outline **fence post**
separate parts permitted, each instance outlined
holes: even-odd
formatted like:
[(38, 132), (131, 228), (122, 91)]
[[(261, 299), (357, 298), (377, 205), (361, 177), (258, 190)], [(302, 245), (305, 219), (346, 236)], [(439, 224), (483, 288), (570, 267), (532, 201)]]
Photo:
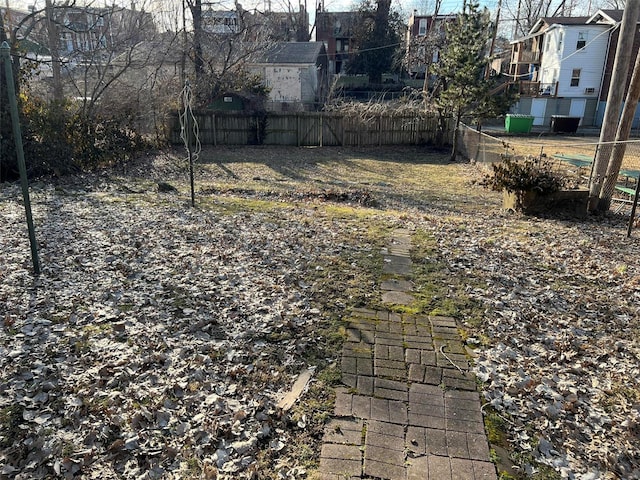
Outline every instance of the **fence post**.
[[(378, 118), (378, 135), (379, 139), (378, 144), (379, 147), (382, 146), (382, 114), (380, 114)], [(393, 125), (393, 121), (389, 122)]]
[(296, 113), (296, 130), (297, 146), (300, 147), (301, 145), (301, 137), (300, 118), (299, 113)]
[(325, 113), (321, 112), (319, 114), (319, 146), (322, 147), (323, 147), (323, 132), (324, 128), (323, 127), (323, 122), (324, 114)]
[(1, 60), (5, 67), (5, 77), (7, 86), (8, 100), (12, 122), (12, 127), (18, 164), (21, 180), (21, 184), (30, 243), (32, 260), (35, 275), (40, 275), (40, 267), (36, 240), (31, 208), (22, 139), (21, 129), (19, 119), (12, 64), (10, 56), (10, 46), (5, 40), (0, 47), (0, 54)]

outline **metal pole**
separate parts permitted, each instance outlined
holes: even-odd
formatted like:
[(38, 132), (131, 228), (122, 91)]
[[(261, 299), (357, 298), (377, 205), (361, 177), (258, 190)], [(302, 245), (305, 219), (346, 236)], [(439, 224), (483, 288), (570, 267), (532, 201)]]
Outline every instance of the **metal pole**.
[(633, 201), (631, 213), (628, 224), (627, 233), (627, 234), (628, 239), (631, 235), (632, 228), (635, 215), (638, 201), (638, 197), (640, 192), (640, 179), (638, 179), (636, 183), (636, 187)]
[(0, 56), (5, 67), (5, 76), (7, 85), (8, 101), (10, 108), (15, 145), (20, 176), (30, 243), (33, 267), (35, 276), (40, 274), (40, 268), (30, 201), (23, 147), (21, 131), (18, 112), (13, 73), (9, 44), (5, 40), (0, 47)]
[(191, 202), (191, 206), (195, 208), (195, 188), (194, 175), (193, 142), (193, 129), (194, 127), (192, 117), (191, 100), (192, 100), (190, 83), (186, 81), (184, 101), (185, 100), (184, 106), (186, 114), (185, 124), (186, 132), (186, 140), (188, 155), (190, 184)]

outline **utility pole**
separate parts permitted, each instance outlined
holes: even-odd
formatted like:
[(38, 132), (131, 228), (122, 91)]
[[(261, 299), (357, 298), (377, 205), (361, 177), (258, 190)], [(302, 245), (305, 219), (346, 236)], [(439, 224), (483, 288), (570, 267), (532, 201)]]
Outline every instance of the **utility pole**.
[[(632, 47), (636, 31), (637, 24), (640, 12), (640, 1), (627, 2), (625, 7), (619, 33), (614, 64), (600, 136), (599, 143), (613, 141), (619, 120), (620, 112), (626, 84), (631, 57)], [(598, 200), (601, 195), (602, 187), (605, 182), (610, 159), (611, 149), (600, 146), (597, 150), (591, 174), (590, 182), (589, 203), (588, 208), (590, 212), (598, 209)]]
[(627, 144), (624, 142), (629, 139), (634, 117), (640, 98), (640, 52), (638, 52), (635, 63), (631, 81), (626, 97), (619, 125), (617, 129), (616, 136), (606, 174), (604, 183), (601, 190), (597, 207), (598, 211), (605, 211), (609, 209), (612, 197), (623, 160)]

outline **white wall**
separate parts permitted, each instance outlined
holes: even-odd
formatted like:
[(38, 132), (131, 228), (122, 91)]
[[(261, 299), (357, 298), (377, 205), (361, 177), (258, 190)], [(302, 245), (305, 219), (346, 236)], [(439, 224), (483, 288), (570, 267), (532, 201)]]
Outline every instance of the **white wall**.
[(280, 102), (293, 102), (302, 100), (301, 83), (301, 74), (300, 67), (296, 66), (279, 66), (266, 66), (264, 72), (264, 77), (266, 85), (271, 89), (269, 95), (271, 101)]
[[(552, 27), (545, 35), (541, 68), (541, 83), (559, 82), (557, 94), (562, 97), (597, 97), (601, 82), (605, 63), (608, 45), (608, 39), (607, 26), (597, 25), (573, 25)], [(571, 86), (572, 74), (574, 69), (580, 69), (580, 78), (577, 86)], [(586, 45), (583, 49), (577, 50), (577, 44), (581, 33), (586, 41)], [(593, 93), (585, 93), (586, 88), (593, 88)]]
[(318, 88), (318, 78), (316, 69), (314, 65), (270, 65), (251, 69), (253, 73), (257, 73), (263, 77), (266, 86), (270, 88), (269, 100), (275, 102), (294, 102), (311, 103), (315, 102)]
[(301, 89), (302, 101), (306, 103), (311, 103), (316, 101), (319, 84), (318, 71), (315, 65), (311, 65), (301, 69)]

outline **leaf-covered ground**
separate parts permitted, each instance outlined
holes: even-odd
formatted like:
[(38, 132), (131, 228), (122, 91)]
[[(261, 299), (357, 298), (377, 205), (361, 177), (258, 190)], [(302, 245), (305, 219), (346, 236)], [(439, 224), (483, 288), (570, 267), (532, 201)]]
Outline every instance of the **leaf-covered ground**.
[[(640, 478), (639, 253), (637, 234), (627, 240), (624, 218), (613, 217), (584, 220), (526, 218), (500, 212), (498, 195), (473, 185), (478, 173), (472, 166), (445, 163), (446, 154), (418, 148), (356, 150), (334, 149), (219, 148), (203, 151), (196, 169), (196, 209), (190, 206), (189, 185), (181, 152), (151, 156), (121, 171), (33, 183), (32, 199), (43, 274), (32, 277), (23, 208), (17, 185), (0, 186), (0, 317), (4, 323), (0, 332), (0, 465), (6, 478), (313, 478), (323, 421), (330, 412), (341, 334), (341, 319), (351, 307), (379, 303), (380, 248), (391, 229), (404, 226), (431, 240), (433, 250), (419, 257), (425, 266), (437, 265), (436, 285), (418, 285), (437, 297), (429, 305), (458, 316), (465, 324), (487, 405), (484, 412), (501, 422), (502, 440), (523, 479), (546, 475), (579, 479)], [(291, 411), (281, 412), (276, 403), (291, 387), (297, 375), (310, 366), (317, 370), (309, 390)], [(170, 182), (179, 192), (158, 193), (158, 182)]]

